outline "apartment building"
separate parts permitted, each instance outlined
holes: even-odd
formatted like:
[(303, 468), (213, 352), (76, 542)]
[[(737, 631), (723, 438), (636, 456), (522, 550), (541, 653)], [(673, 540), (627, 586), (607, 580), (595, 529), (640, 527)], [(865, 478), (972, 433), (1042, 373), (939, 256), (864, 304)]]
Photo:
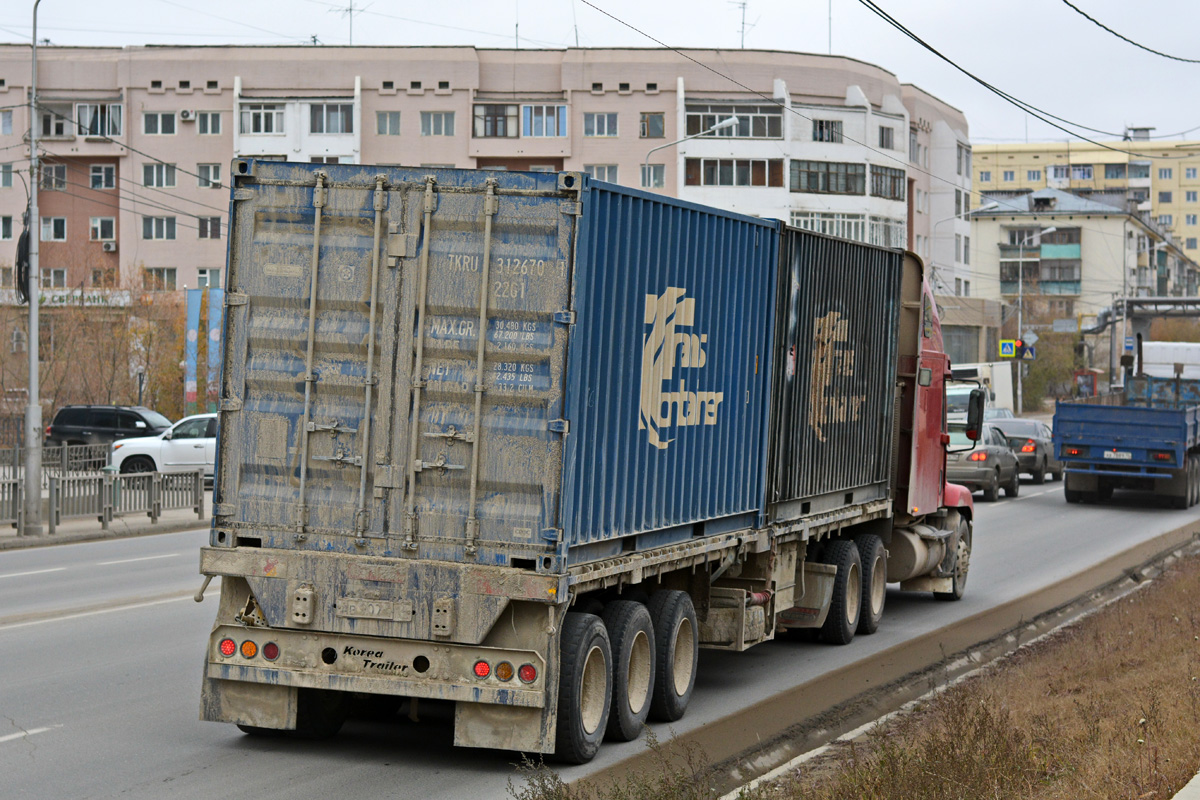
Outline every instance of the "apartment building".
[(1076, 141), (1009, 144), (975, 144), (975, 188), (982, 193), (1032, 191), (1047, 188), (1060, 189), (1084, 196), (1102, 193), (1110, 197), (1120, 195), (1136, 210), (1147, 214), (1193, 258), (1200, 257), (1200, 140), (1152, 140), (1149, 127), (1129, 130), (1130, 141), (1105, 141), (1100, 144)]
[[(606, 180), (878, 244), (910, 247), (934, 263), (944, 292), (971, 294), (969, 229), (966, 224), (972, 175), (968, 127), (963, 113), (879, 67), (849, 58), (774, 51), (629, 49), (489, 50), (467, 47), (40, 47), (38, 132), (43, 155), (39, 228), (43, 285), (92, 290), (115, 286), (161, 290), (221, 284), (227, 220), (229, 162), (235, 156), (318, 162), (531, 170), (578, 170)], [(15, 240), (26, 203), (28, 109), (29, 51), (26, 45), (0, 45), (0, 239)], [(0, 284), (11, 287), (13, 250), (0, 244)]]

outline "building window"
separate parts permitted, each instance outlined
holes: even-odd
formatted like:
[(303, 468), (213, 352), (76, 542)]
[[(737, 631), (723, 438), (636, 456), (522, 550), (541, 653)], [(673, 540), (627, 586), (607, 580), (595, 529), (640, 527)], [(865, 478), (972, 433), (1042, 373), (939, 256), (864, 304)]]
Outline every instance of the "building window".
[(116, 286), (116, 277), (117, 273), (116, 269), (110, 268), (94, 268), (91, 272), (91, 286), (97, 288), (112, 288)]
[(1105, 179), (1114, 180), (1124, 179), (1126, 176), (1126, 164), (1105, 164)]
[(13, 184), (13, 172), (11, 163), (0, 164), (0, 188), (11, 188)]
[(143, 239), (150, 240), (174, 240), (176, 236), (176, 217), (157, 217), (143, 216)]
[(174, 112), (153, 112), (144, 114), (144, 134), (151, 135), (172, 135), (176, 132)]
[(584, 137), (614, 137), (618, 136), (617, 113), (584, 113)]
[(991, 171), (981, 171), (979, 174), (979, 182), (984, 183), (991, 182)]
[(1158, 178), (1161, 180), (1168, 180), (1172, 179), (1173, 175), (1173, 169), (1168, 167), (1164, 168), (1158, 168)]
[(63, 115), (50, 109), (42, 113), (41, 120), (41, 132), (40, 136), (43, 138), (60, 138), (71, 137), (67, 125), (69, 120)]
[(894, 149), (894, 129), (890, 127), (882, 126), (879, 129), (879, 146), (880, 148), (889, 150)]
[(285, 132), (284, 121), (284, 106), (276, 104), (251, 104), (241, 106), (240, 115), (240, 134), (281, 134)]
[(376, 111), (377, 123), (377, 134), (396, 136), (400, 135), (400, 111)]
[(1015, 180), (1015, 170), (1004, 170), (1003, 173), (1003, 182), (1011, 182)]
[(13, 237), (13, 216), (0, 216), (0, 240), (11, 240)]
[(1198, 198), (1198, 192), (1194, 190), (1190, 190), (1185, 192), (1185, 201), (1190, 203), (1193, 202), (1197, 202)]
[(846, 194), (865, 195), (866, 166), (862, 164), (804, 161), (792, 160), (791, 165), (791, 192)]
[(1185, 167), (1185, 179), (1196, 179), (1198, 176), (1198, 172), (1197, 167)]
[(1074, 180), (1092, 180), (1094, 174), (1092, 165), (1071, 165), (1071, 178)]
[(1027, 181), (1033, 182), (1037, 182), (1041, 181), (1042, 174), (1041, 170), (1027, 170)]
[(1081, 281), (1081, 261), (1072, 259), (1042, 259), (1039, 265), (1039, 274), (1040, 280), (1049, 282), (1058, 281)]
[(965, 265), (970, 265), (970, 236), (963, 236), (963, 256), (962, 260)]
[(736, 116), (738, 121), (736, 125), (709, 133), (705, 137), (720, 138), (759, 138), (782, 139), (782, 108), (776, 105), (763, 106), (723, 105), (693, 105), (687, 105), (686, 114), (687, 136), (697, 135), (707, 131), (722, 122)]
[(209, 269), (199, 269), (197, 283), (198, 288), (214, 288), (219, 287), (219, 276), (220, 270), (215, 268)]
[(455, 130), (455, 114), (451, 111), (427, 111), (421, 113), (421, 136), (454, 136)]
[(1186, 238), (1186, 249), (1197, 249), (1197, 238), (1193, 237)]
[(913, 163), (919, 163), (920, 149), (918, 138), (918, 131), (914, 128), (910, 129), (909, 144), (909, 160)]
[(0, 135), (11, 135), (12, 131), (12, 110), (4, 110), (0, 112)]
[(963, 284), (963, 297), (971, 297), (971, 287), (970, 280), (965, 280)]
[(618, 167), (615, 165), (585, 165), (584, 170), (587, 174), (596, 179), (613, 183), (618, 183)]
[(954, 258), (955, 262), (962, 262), (962, 234), (955, 234), (955, 251)]
[(640, 114), (639, 123), (639, 138), (665, 138), (665, 119), (663, 113), (655, 112), (644, 112)]
[(90, 241), (110, 241), (115, 240), (115, 218), (111, 217), (90, 217)]
[(311, 104), (310, 109), (310, 132), (314, 134), (348, 134), (353, 133), (353, 104), (332, 104)]
[(1158, 224), (1162, 226), (1171, 226), (1173, 223), (1173, 215), (1169, 214), (1160, 214), (1157, 218)]
[(201, 135), (219, 135), (221, 132), (221, 116), (220, 112), (199, 112), (197, 115), (197, 133)]
[(567, 136), (567, 107), (563, 105), (524, 105), (522, 109), (522, 136), (539, 138), (562, 137)]
[(41, 241), (66, 241), (67, 235), (65, 217), (41, 217)]
[(957, 145), (956, 156), (956, 162), (957, 174), (961, 176), (964, 175), (969, 176), (971, 171), (971, 149), (961, 143)]
[(866, 217), (862, 214), (854, 214), (830, 212), (791, 211), (791, 225), (802, 229), (858, 241), (866, 241)]
[(1160, 191), (1158, 194), (1158, 203), (1171, 203), (1172, 201), (1173, 193), (1169, 191)]
[(143, 270), (143, 288), (147, 291), (172, 291), (176, 289), (176, 268), (170, 267), (154, 267)]
[(65, 164), (43, 164), (41, 167), (41, 179), (40, 188), (44, 190), (57, 191), (65, 190), (67, 185)]
[(962, 282), (961, 278), (955, 277), (955, 289), (954, 291), (955, 295), (962, 295)]
[(906, 246), (906, 221), (902, 219), (896, 219), (880, 217), (871, 217), (868, 224), (868, 242), (875, 245), (892, 248), (902, 248)]
[(1054, 165), (1049, 168), (1051, 179), (1060, 180), (1066, 180), (1071, 172), (1067, 165)]
[(176, 184), (176, 170), (174, 164), (158, 163), (144, 163), (143, 168), (143, 185), (147, 187), (174, 188)]
[(119, 104), (75, 104), (75, 117), (80, 135), (88, 136), (111, 137), (121, 136), (123, 132), (123, 106)]
[(66, 288), (66, 268), (48, 268), (40, 270), (41, 274), (41, 288)]
[(115, 188), (115, 165), (91, 165), (90, 170), (90, 188), (98, 190), (103, 189), (111, 189)]
[(783, 161), (779, 159), (768, 160), (756, 159), (686, 159), (685, 184), (689, 186), (760, 186), (783, 187)]
[(197, 164), (198, 184), (200, 188), (221, 188), (221, 164)]
[(653, 164), (647, 165), (643, 164), (641, 168), (641, 188), (663, 188), (665, 184), (665, 165), (661, 164)]
[(824, 120), (814, 119), (812, 122), (812, 139), (817, 142), (840, 143), (843, 141), (843, 123), (839, 120)]
[(517, 118), (518, 114), (518, 106), (513, 104), (480, 104), (474, 106), (474, 137), (479, 138), (515, 138), (518, 134)]
[(220, 239), (220, 217), (213, 217), (201, 217), (197, 219), (199, 239)]
[(957, 216), (961, 215), (962, 211), (962, 191), (959, 189), (955, 189), (954, 215)]
[(310, 163), (336, 164), (341, 163), (341, 157), (337, 156), (312, 156), (309, 160)]
[(872, 165), (871, 170), (871, 196), (903, 201), (906, 197), (906, 174), (903, 169), (884, 167)]
[(1081, 244), (1081, 229), (1076, 227), (1070, 228), (1059, 228), (1054, 231), (1040, 234), (1040, 244)]
[(1185, 217), (1185, 224), (1190, 226), (1194, 226), (1198, 224), (1198, 214), (1187, 214)]

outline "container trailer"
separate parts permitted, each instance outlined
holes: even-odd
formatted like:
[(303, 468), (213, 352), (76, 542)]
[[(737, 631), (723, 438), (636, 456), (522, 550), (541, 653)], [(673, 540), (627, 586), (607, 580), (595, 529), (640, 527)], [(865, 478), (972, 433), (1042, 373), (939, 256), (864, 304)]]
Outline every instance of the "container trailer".
[[(590, 760), (604, 740), (635, 739), (648, 719), (678, 720), (692, 697), (699, 647), (742, 651), (789, 629), (815, 629), (826, 642), (843, 643), (880, 625), (888, 583), (950, 601), (961, 597), (969, 574), (973, 511), (969, 491), (945, 482), (945, 384), (950, 372), (933, 299), (917, 257), (600, 182), (579, 174), (299, 164), (234, 160), (214, 517), (200, 572), (221, 578), (220, 601), (205, 657), (200, 716), (257, 734), (286, 730), (314, 736), (336, 733), (353, 698), (453, 701), (455, 745), (547, 753), (572, 763)], [(984, 394), (978, 391), (971, 424), (978, 428)]]

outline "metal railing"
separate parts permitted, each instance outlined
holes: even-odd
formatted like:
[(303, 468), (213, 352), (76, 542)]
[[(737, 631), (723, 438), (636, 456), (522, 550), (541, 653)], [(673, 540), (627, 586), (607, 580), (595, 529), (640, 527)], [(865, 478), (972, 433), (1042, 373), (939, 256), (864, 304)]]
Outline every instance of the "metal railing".
[[(191, 508), (202, 521), (205, 516), (204, 474), (201, 470), (193, 473), (162, 473), (158, 472), (119, 474), (107, 472), (61, 476), (53, 475), (49, 477), (48, 533), (53, 535), (64, 518), (87, 516), (95, 516), (104, 530), (108, 530), (113, 519), (130, 514), (145, 513), (153, 523), (157, 523), (163, 511)], [(6, 485), (15, 481), (0, 481), (0, 493), (4, 492)], [(4, 513), (3, 499), (0, 495), (0, 514)], [(18, 513), (21, 505), (17, 502), (16, 506)]]
[[(111, 444), (83, 445), (67, 445), (43, 446), (41, 485), (44, 490), (49, 487), (50, 476), (65, 477), (85, 473), (95, 475), (104, 467), (111, 463)], [(25, 456), (25, 447), (0, 448), (0, 480), (23, 480)]]

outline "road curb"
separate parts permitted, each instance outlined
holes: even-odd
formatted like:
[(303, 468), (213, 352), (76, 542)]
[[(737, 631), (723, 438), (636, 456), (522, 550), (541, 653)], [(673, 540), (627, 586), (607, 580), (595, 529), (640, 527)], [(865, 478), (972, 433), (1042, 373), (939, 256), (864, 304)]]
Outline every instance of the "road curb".
[(0, 539), (0, 552), (58, 545), (126, 538), (181, 532), (210, 526), (211, 518), (198, 519), (157, 524), (151, 527), (133, 527), (102, 529), (64, 533), (58, 533), (54, 535), (43, 534), (36, 536), (13, 536)]

